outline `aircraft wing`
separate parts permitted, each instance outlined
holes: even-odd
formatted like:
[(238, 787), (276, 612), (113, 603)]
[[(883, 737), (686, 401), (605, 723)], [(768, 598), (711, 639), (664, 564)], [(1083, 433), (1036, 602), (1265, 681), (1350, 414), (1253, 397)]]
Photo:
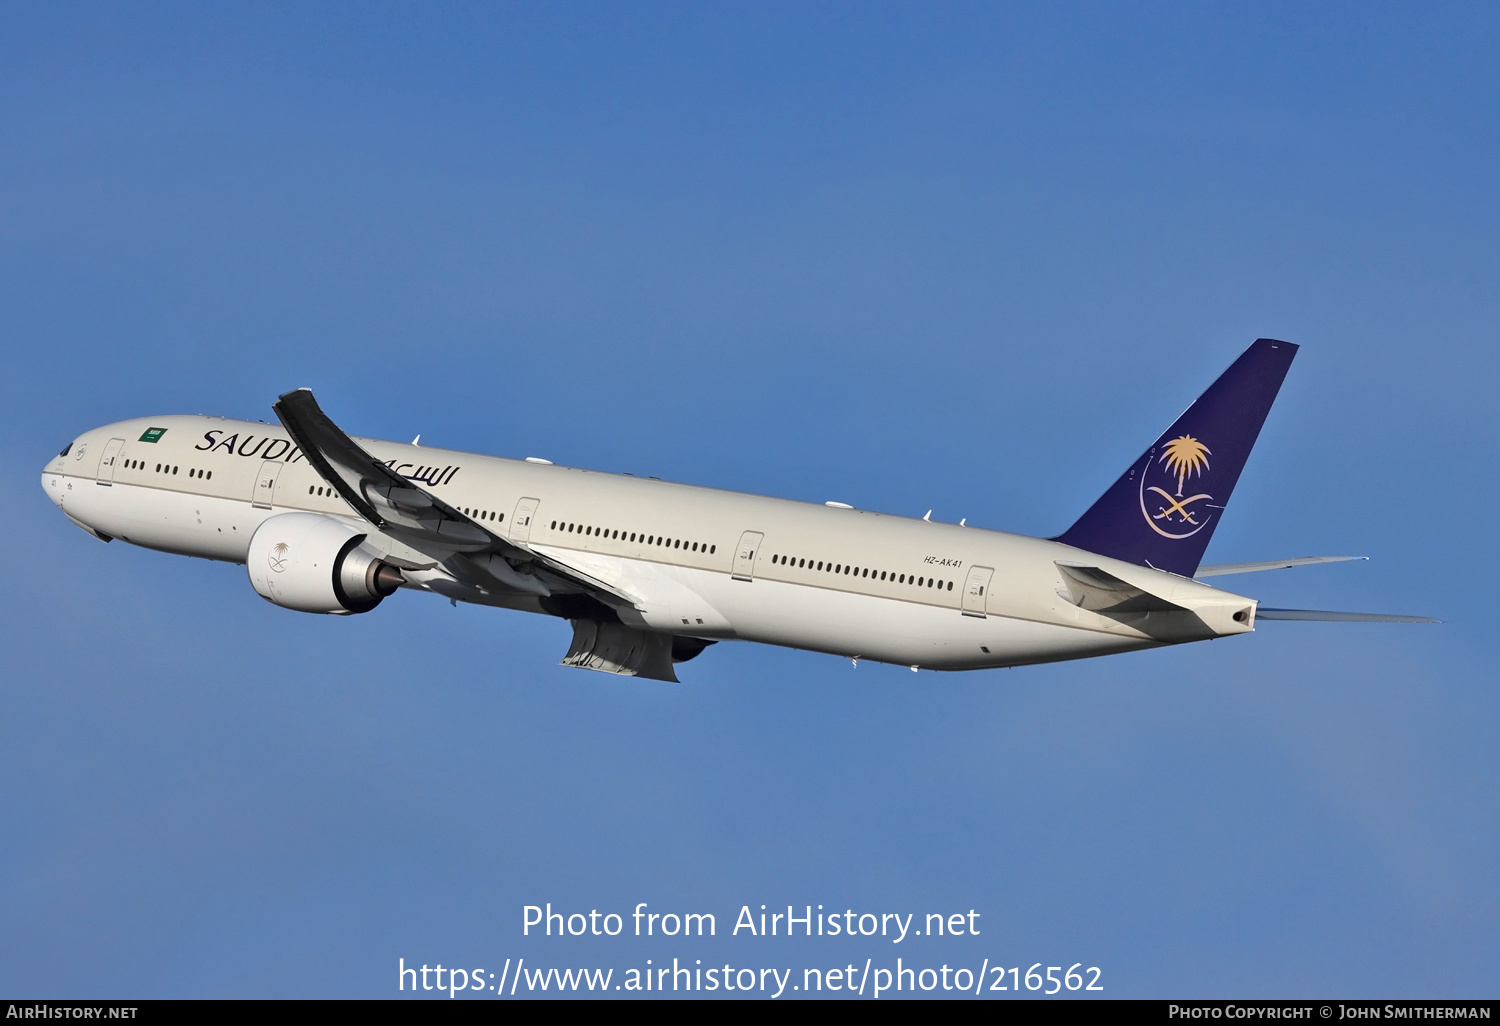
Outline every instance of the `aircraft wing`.
[(625, 596), (583, 573), (496, 534), (374, 458), (345, 433), (320, 409), (310, 389), (299, 389), (282, 395), (272, 407), (285, 428), (326, 482), (337, 490), (360, 516), (382, 532), (442, 564), (458, 581), (487, 590), (499, 587), (546, 597), (558, 592), (583, 593), (609, 606), (634, 604)]
[(1281, 560), (1200, 566), (1193, 579), (1224, 575), (1235, 574), (1334, 562), (1369, 559), (1363, 556), (1322, 556), (1318, 557), (1295, 557)]

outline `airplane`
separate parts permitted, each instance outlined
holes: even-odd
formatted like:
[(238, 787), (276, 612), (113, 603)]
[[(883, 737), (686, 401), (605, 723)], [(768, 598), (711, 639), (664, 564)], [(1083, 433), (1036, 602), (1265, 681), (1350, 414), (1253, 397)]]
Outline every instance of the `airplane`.
[(1204, 578), (1360, 558), (1310, 557), (1200, 567), (1200, 562), (1298, 348), (1282, 340), (1258, 339), (1174, 422), (1068, 530), (1053, 538), (1038, 538), (853, 508), (845, 503), (796, 501), (562, 466), (537, 458), (509, 459), (349, 436), (324, 413), (308, 388), (287, 392), (272, 405), (281, 425), (182, 414), (124, 421), (82, 433), (42, 473), (43, 489), (69, 520), (97, 539), (245, 565), (254, 591), (275, 605), (305, 613), (366, 614), (399, 589), (568, 619), (574, 631), (563, 665), (676, 683), (675, 667), (722, 640), (745, 640), (921, 669), (956, 671), (1011, 667), (1111, 654), (1250, 633), (1261, 620), (1439, 622), (1426, 617), (1274, 608), (1205, 583)]

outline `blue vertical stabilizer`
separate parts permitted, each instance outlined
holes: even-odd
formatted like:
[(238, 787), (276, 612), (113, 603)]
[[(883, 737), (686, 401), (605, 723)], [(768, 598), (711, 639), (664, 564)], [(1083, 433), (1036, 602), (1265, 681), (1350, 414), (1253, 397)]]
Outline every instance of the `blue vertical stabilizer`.
[(1102, 555), (1191, 577), (1197, 568), (1298, 348), (1287, 342), (1262, 338), (1253, 343), (1068, 531), (1055, 540)]

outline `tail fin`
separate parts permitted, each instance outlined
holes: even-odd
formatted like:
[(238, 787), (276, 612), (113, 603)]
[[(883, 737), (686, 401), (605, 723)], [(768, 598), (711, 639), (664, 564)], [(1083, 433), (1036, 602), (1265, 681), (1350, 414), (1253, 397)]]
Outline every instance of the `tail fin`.
[(1287, 342), (1261, 338), (1252, 344), (1069, 530), (1055, 540), (1101, 555), (1193, 577), (1298, 348)]

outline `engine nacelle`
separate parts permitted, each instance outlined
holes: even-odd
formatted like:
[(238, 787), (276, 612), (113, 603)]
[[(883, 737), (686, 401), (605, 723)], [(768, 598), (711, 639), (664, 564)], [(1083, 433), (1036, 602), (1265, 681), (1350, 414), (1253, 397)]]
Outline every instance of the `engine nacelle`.
[(361, 546), (366, 537), (333, 518), (315, 513), (292, 512), (271, 516), (252, 535), (246, 566), (253, 587), (262, 597), (279, 606), (304, 612), (336, 614), (362, 613), (371, 610), (405, 581), (400, 571)]

